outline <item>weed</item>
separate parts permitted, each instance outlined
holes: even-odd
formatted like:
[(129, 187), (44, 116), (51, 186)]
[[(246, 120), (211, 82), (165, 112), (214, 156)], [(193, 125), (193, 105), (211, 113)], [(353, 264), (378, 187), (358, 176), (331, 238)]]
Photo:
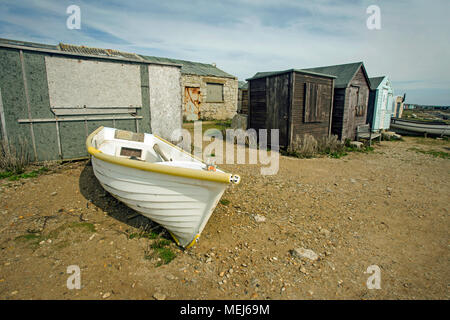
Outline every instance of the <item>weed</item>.
[(445, 159), (450, 159), (450, 153), (445, 152), (441, 151), (431, 150), (423, 150), (414, 147), (414, 148), (407, 149), (419, 153), (430, 155), (434, 157)]
[(17, 237), (16, 236), (15, 241), (22, 243), (24, 243), (28, 246), (33, 249), (36, 249), (39, 245), (40, 242), (47, 239), (48, 238), (39, 234), (32, 233), (28, 233)]
[(6, 172), (10, 172), (14, 174), (19, 174), (23, 173), (26, 167), (30, 162), (30, 158), (28, 145), (28, 141), (21, 137), (17, 141), (16, 143), (8, 143), (3, 140), (0, 143), (0, 169)]
[(130, 233), (128, 236), (129, 239), (138, 238), (138, 239), (143, 238), (152, 239), (156, 239), (159, 235), (156, 233), (151, 231), (149, 232), (142, 231), (140, 232)]
[(221, 199), (220, 202), (220, 204), (227, 206), (230, 204), (230, 201), (226, 199)]
[(154, 258), (155, 256), (160, 259), (159, 260), (156, 265), (158, 267), (164, 264), (167, 264), (171, 262), (176, 257), (176, 253), (175, 253), (169, 248), (166, 247), (172, 243), (169, 240), (165, 239), (159, 239), (155, 241), (148, 248), (152, 250), (146, 250), (144, 257), (146, 259), (150, 260)]
[(0, 179), (7, 178), (11, 181), (16, 181), (20, 179), (34, 178), (50, 170), (46, 167), (42, 167), (40, 168), (27, 173), (22, 173), (18, 174), (10, 171), (5, 171), (7, 172), (0, 173)]
[(67, 229), (78, 230), (83, 232), (87, 232), (92, 233), (96, 232), (95, 226), (91, 223), (85, 222), (73, 222), (71, 223), (67, 223), (53, 230), (48, 234), (47, 238), (57, 238), (61, 232), (67, 230)]

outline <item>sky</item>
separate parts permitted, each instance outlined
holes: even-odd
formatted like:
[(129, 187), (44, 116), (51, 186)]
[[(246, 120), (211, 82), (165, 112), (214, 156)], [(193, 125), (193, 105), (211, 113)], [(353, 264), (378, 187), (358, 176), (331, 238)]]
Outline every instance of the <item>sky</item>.
[[(244, 80), (258, 72), (322, 66), (363, 61), (370, 78), (385, 75), (391, 79), (395, 95), (406, 95), (406, 102), (433, 105), (450, 105), (450, 0), (315, 0), (304, 1), (298, 0), (197, 0), (167, 1), (137, 0), (132, 1), (114, 0), (109, 1), (27, 0), (0, 0), (0, 38), (52, 44), (64, 43), (114, 49), (136, 53), (209, 63), (216, 63), (217, 67)], [(81, 29), (67, 29), (66, 22), (70, 15), (66, 11), (71, 4), (79, 6), (81, 14)], [(373, 12), (367, 13), (367, 8), (374, 4), (380, 8), (380, 29), (369, 29), (366, 24)]]

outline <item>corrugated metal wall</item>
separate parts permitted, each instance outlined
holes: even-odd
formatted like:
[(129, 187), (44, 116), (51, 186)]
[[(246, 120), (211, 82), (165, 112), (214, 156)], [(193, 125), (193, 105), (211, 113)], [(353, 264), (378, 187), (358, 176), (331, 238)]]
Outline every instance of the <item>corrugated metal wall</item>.
[[(169, 131), (181, 127), (181, 76), (179, 67), (173, 66), (150, 65), (145, 63), (118, 61), (106, 61), (101, 59), (64, 56), (56, 56), (50, 53), (9, 48), (0, 48), (0, 93), (1, 97), (0, 114), (5, 125), (0, 131), (1, 137), (6, 132), (10, 143), (16, 143), (21, 137), (27, 141), (30, 153), (36, 160), (70, 159), (88, 156), (85, 147), (85, 140), (88, 134), (101, 125), (139, 132), (152, 132), (152, 125), (165, 122), (164, 129), (153, 131), (165, 138), (170, 139)], [(152, 96), (153, 106), (150, 110), (150, 92), (149, 83), (153, 76), (149, 72), (150, 67), (159, 81), (159, 87)], [(165, 109), (165, 117), (159, 118), (162, 112), (156, 112), (159, 107)], [(173, 97), (170, 104), (166, 103), (167, 97)], [(151, 111), (156, 113), (152, 119)], [(179, 119), (173, 116), (179, 113)]]

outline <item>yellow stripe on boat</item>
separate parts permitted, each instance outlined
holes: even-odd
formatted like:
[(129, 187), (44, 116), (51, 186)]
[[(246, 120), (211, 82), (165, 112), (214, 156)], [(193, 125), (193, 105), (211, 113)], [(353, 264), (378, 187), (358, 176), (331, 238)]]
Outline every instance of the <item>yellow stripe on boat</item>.
[(140, 170), (149, 171), (157, 173), (187, 178), (224, 183), (230, 183), (232, 175), (228, 173), (196, 170), (187, 168), (173, 167), (153, 163), (137, 161), (110, 155), (103, 153), (92, 145), (93, 137), (101, 131), (105, 127), (101, 126), (89, 135), (86, 141), (87, 152), (96, 158), (106, 162), (123, 166)]

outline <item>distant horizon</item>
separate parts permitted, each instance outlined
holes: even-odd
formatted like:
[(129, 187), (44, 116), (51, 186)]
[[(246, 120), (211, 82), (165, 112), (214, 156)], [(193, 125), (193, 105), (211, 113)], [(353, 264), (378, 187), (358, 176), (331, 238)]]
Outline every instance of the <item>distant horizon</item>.
[[(258, 72), (276, 70), (301, 69), (363, 61), (369, 77), (389, 76), (396, 96), (406, 94), (406, 103), (450, 106), (450, 43), (446, 40), (450, 31), (450, 6), (446, 0), (437, 0), (430, 4), (419, 0), (405, 1), (371, 0), (337, 1), (323, 0), (314, 2), (282, 0), (275, 3), (269, 0), (215, 1), (194, 0), (190, 2), (180, 1), (163, 2), (138, 0), (133, 2), (68, 0), (56, 1), (23, 1), (3, 0), (0, 4), (0, 37), (13, 40), (50, 44), (67, 43), (92, 47), (106, 48), (146, 55), (212, 64), (243, 81)], [(370, 31), (366, 23), (370, 15), (366, 10), (374, 4), (379, 7), (381, 20), (380, 29)], [(81, 13), (80, 29), (67, 28), (68, 8), (72, 5), (78, 6)]]

